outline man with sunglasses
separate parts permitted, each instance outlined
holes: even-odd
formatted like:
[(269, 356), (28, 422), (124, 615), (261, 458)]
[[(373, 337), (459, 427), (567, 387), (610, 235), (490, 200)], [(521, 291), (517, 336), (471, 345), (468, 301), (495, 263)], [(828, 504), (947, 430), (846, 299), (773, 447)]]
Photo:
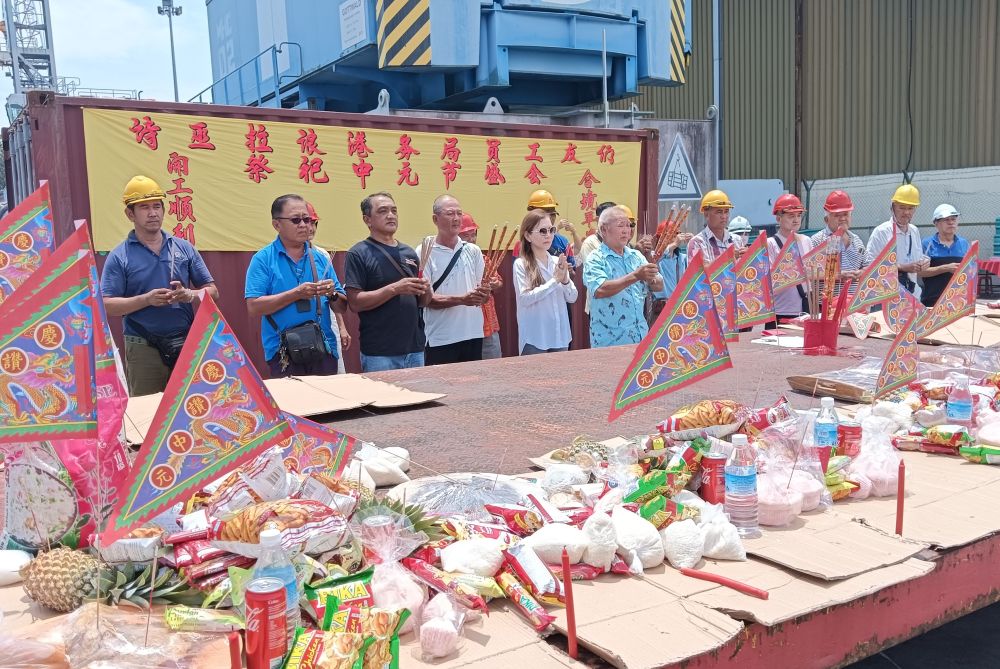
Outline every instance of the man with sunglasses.
[(330, 311), (341, 313), (346, 309), (346, 297), (327, 253), (313, 247), (309, 240), (313, 230), (313, 220), (303, 197), (288, 193), (275, 199), (271, 207), (272, 225), (277, 233), (276, 240), (253, 255), (246, 277), (245, 295), (249, 317), (261, 319), (261, 334), (265, 357), (272, 377), (337, 374), (336, 338), (332, 329)]

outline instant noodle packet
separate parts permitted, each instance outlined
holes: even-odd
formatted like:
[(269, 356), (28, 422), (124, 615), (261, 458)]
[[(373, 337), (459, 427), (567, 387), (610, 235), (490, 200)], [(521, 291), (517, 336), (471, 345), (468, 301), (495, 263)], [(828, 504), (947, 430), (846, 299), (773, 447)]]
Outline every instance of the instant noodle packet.
[(194, 608), (183, 605), (173, 605), (166, 608), (163, 615), (165, 625), (173, 631), (192, 632), (229, 632), (244, 629), (243, 619), (236, 613), (220, 611), (215, 609)]
[(454, 574), (439, 569), (421, 560), (413, 558), (404, 558), (400, 563), (420, 582), (437, 591), (452, 595), (460, 604), (470, 609), (479, 609), (488, 613), (488, 608), (484, 599), (471, 587), (467, 585)]
[(982, 464), (1000, 465), (1000, 447), (984, 445), (978, 446), (964, 446), (959, 448), (959, 455), (971, 462)]
[(695, 507), (690, 507), (677, 503), (662, 496), (658, 495), (639, 507), (638, 514), (650, 522), (659, 530), (664, 528), (674, 522), (689, 519), (698, 520), (700, 513), (699, 509)]
[(494, 521), (507, 527), (507, 529), (520, 537), (528, 536), (542, 527), (542, 519), (537, 513), (525, 507), (505, 504), (484, 504), (485, 508), (493, 517)]
[(539, 632), (544, 631), (556, 618), (547, 613), (543, 606), (532, 597), (514, 575), (503, 569), (497, 578), (498, 583), (514, 606), (534, 627)]
[(374, 601), (371, 585), (373, 569), (368, 568), (355, 574), (325, 579), (316, 583), (304, 587), (305, 596), (310, 605), (311, 612), (317, 621), (323, 621), (326, 613), (326, 606), (327, 598), (332, 595), (337, 598), (341, 606), (355, 604), (369, 607), (373, 605)]
[(298, 628), (282, 669), (364, 669), (364, 652), (376, 641), (372, 638), (366, 639), (359, 633), (343, 633), (327, 632)]
[(530, 546), (519, 544), (509, 548), (503, 552), (505, 565), (527, 589), (530, 594), (538, 600), (548, 603), (560, 604), (564, 602), (565, 594), (562, 583), (558, 580)]
[(670, 473), (664, 470), (653, 470), (640, 478), (636, 488), (623, 497), (624, 503), (644, 503), (659, 495), (670, 497), (682, 491), (691, 477), (675, 473)]

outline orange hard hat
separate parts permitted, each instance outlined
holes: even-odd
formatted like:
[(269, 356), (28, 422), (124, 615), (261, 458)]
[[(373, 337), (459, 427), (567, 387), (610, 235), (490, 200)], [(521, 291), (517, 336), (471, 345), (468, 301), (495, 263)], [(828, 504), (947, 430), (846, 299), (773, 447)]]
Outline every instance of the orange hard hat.
[(834, 190), (828, 195), (823, 208), (830, 213), (838, 213), (852, 211), (854, 206), (850, 198), (846, 192), (842, 190)]
[(800, 213), (805, 211), (804, 207), (798, 197), (794, 194), (788, 193), (780, 196), (774, 203), (773, 212), (774, 215), (779, 215), (783, 213)]
[(554, 211), (559, 206), (553, 195), (548, 190), (540, 189), (533, 192), (529, 198), (527, 209), (529, 211), (536, 208), (544, 209), (550, 212)]
[(307, 211), (309, 215), (314, 221), (317, 225), (319, 222), (319, 218), (317, 213), (315, 209), (311, 203), (307, 201), (306, 203)]
[(461, 224), (459, 230), (459, 234), (478, 230), (478, 226), (470, 214), (464, 213), (462, 217)]

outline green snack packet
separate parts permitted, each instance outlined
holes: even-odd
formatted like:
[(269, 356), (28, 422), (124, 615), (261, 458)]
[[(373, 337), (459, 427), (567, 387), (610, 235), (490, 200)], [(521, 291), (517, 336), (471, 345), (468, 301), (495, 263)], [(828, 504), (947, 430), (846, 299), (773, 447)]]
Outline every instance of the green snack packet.
[(410, 615), (410, 611), (405, 609), (395, 612), (377, 608), (369, 608), (362, 611), (362, 626), (364, 635), (373, 642), (364, 651), (364, 669), (399, 669), (399, 632)]
[(671, 496), (682, 490), (690, 478), (688, 474), (673, 473), (663, 470), (652, 470), (638, 479), (638, 488), (625, 496), (623, 500), (626, 503), (645, 503), (659, 495)]
[(959, 454), (968, 461), (981, 464), (1000, 465), (1000, 447), (982, 445), (980, 446), (963, 446), (959, 448)]
[(365, 669), (364, 659), (366, 651), (374, 641), (373, 637), (366, 639), (361, 633), (336, 633), (298, 628), (288, 654), (281, 669)]
[(341, 606), (348, 604), (356, 604), (369, 607), (373, 605), (373, 594), (371, 588), (372, 568), (368, 568), (360, 572), (347, 576), (341, 576), (325, 579), (317, 583), (304, 587), (304, 592), (306, 599), (310, 605), (306, 609), (317, 623), (321, 623), (324, 619), (326, 611), (326, 598), (331, 595), (337, 598)]
[(700, 511), (694, 507), (688, 507), (665, 498), (660, 494), (639, 506), (639, 515), (649, 521), (659, 530), (674, 522), (686, 519), (699, 519)]

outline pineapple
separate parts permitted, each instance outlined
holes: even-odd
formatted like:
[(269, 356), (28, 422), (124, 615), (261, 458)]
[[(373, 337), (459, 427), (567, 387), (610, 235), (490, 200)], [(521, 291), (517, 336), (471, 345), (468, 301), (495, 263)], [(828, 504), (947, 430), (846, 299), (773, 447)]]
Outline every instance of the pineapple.
[(48, 608), (62, 612), (71, 612), (88, 600), (98, 600), (105, 604), (134, 606), (138, 608), (147, 608), (152, 597), (152, 604), (179, 603), (198, 604), (201, 600), (201, 594), (189, 588), (176, 571), (163, 566), (157, 569), (155, 582), (151, 582), (152, 566), (129, 563), (122, 565), (105, 565), (86, 552), (60, 547), (40, 554), (21, 570), (24, 588), (30, 598)]
[(364, 510), (376, 507), (381, 507), (391, 512), (405, 517), (413, 525), (412, 532), (424, 532), (427, 536), (429, 541), (437, 540), (444, 535), (438, 518), (427, 514), (422, 506), (415, 504), (404, 505), (403, 502), (386, 497), (380, 500), (361, 500), (355, 513), (361, 517), (365, 516)]

